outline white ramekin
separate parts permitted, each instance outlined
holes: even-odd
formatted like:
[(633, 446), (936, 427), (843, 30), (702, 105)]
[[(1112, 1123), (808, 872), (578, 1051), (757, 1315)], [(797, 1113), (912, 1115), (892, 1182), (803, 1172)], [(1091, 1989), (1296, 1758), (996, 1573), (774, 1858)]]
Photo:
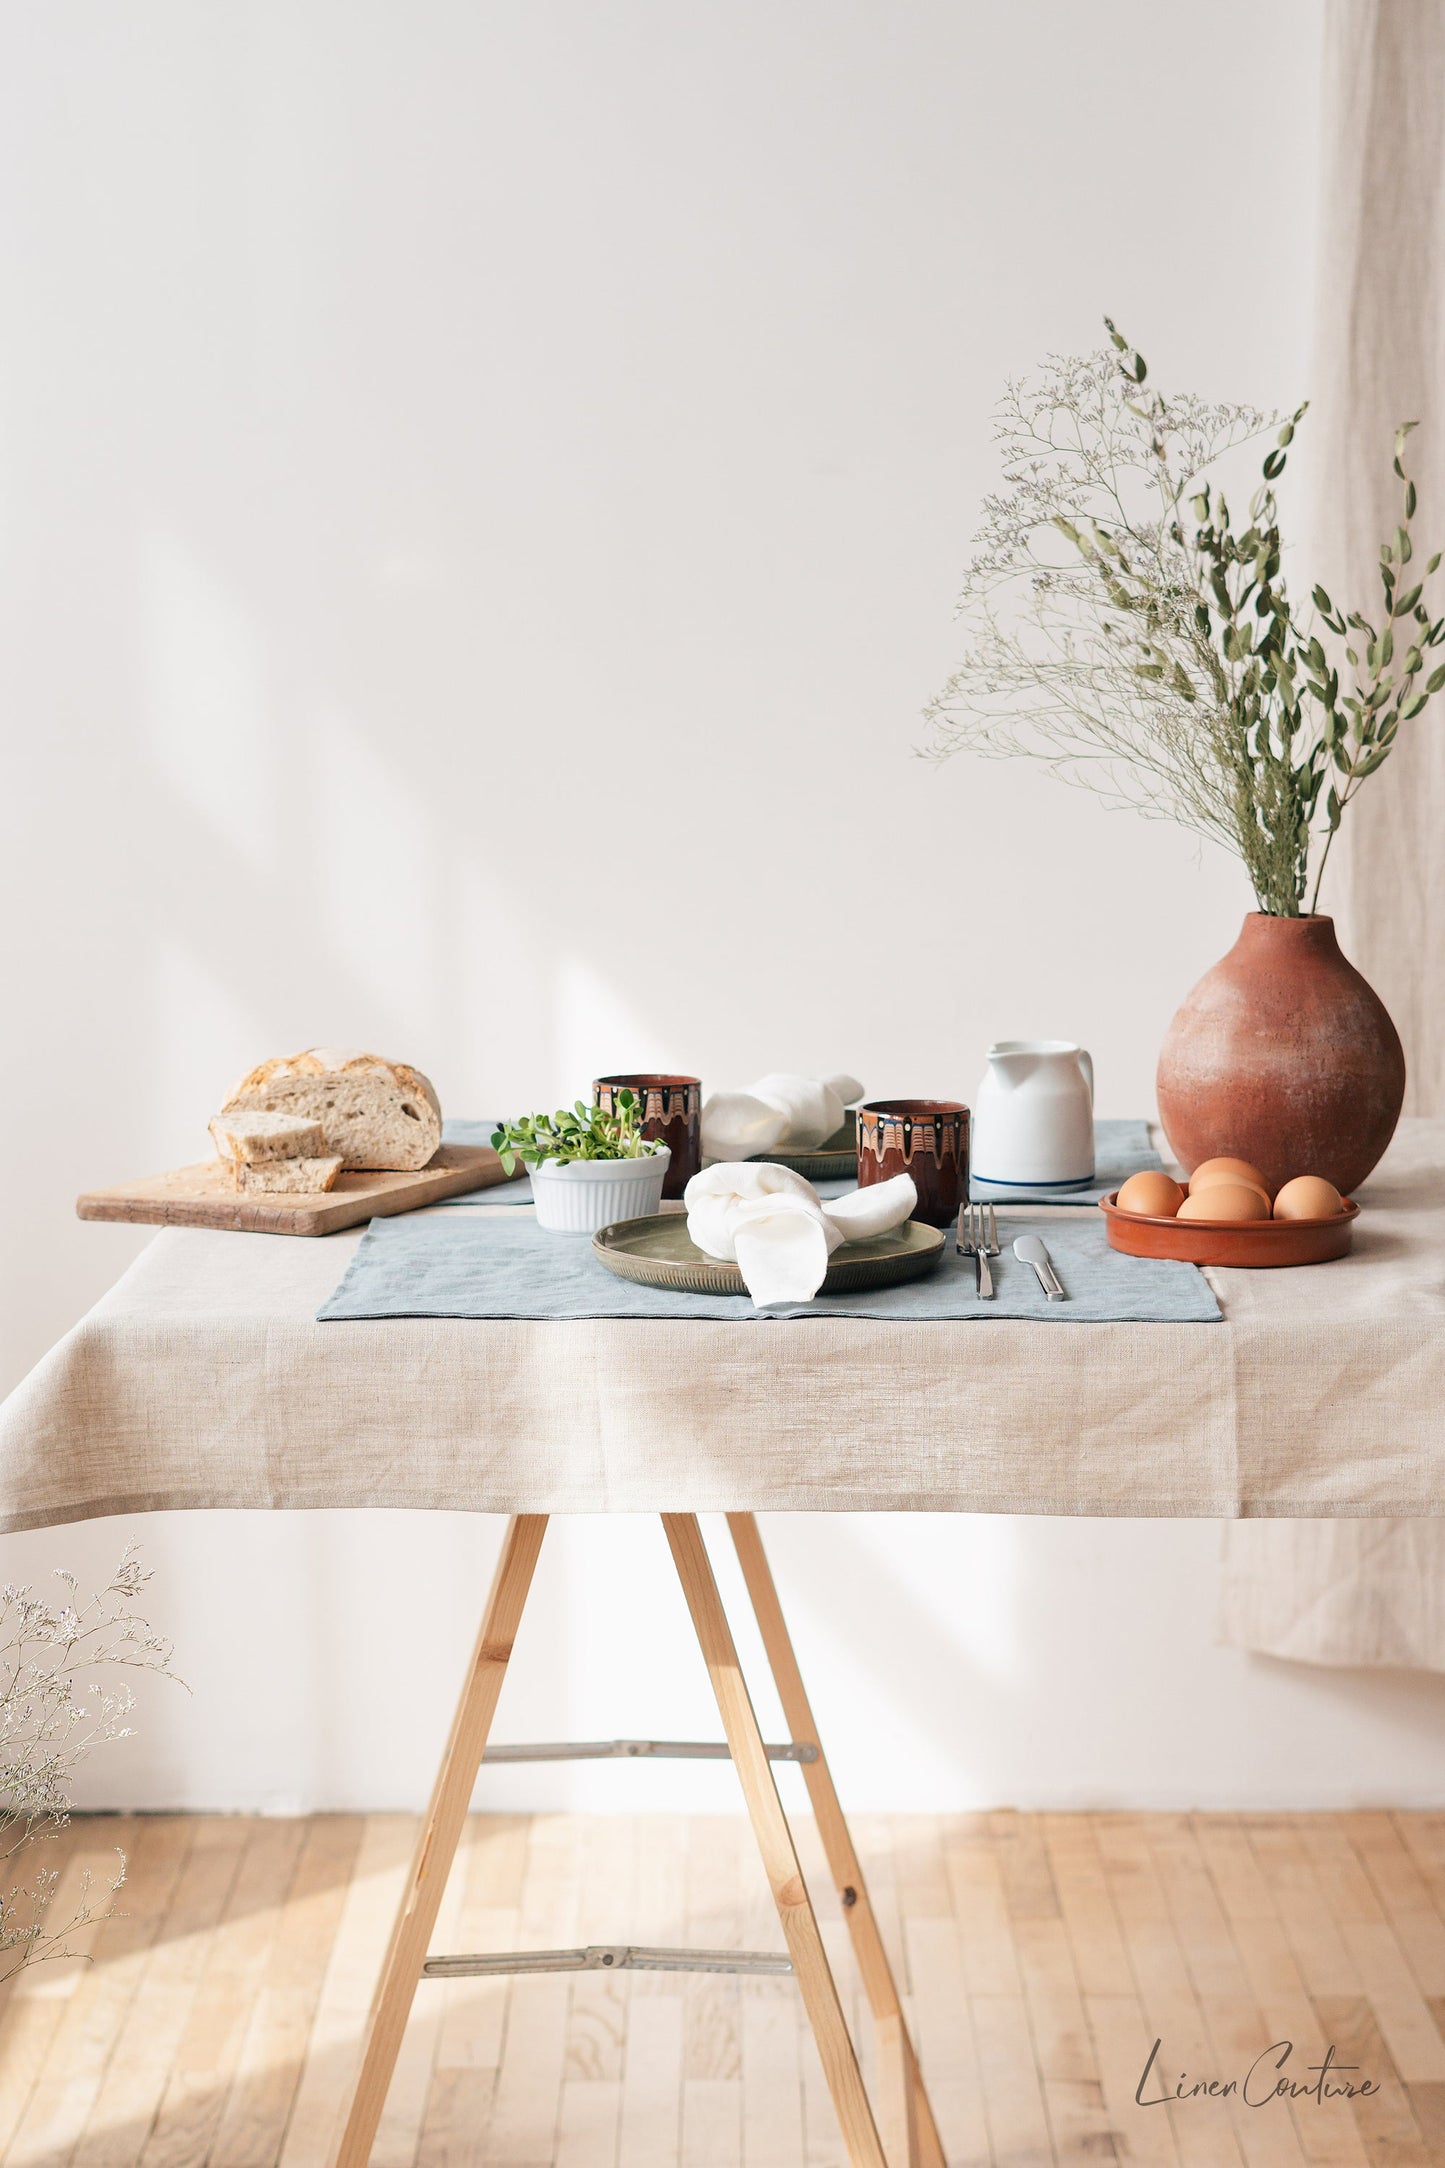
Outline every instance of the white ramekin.
[(557, 1232), (589, 1234), (612, 1222), (642, 1217), (659, 1212), (663, 1184), (670, 1161), (670, 1150), (666, 1146), (656, 1153), (634, 1159), (606, 1161), (545, 1162), (530, 1169), (538, 1225)]

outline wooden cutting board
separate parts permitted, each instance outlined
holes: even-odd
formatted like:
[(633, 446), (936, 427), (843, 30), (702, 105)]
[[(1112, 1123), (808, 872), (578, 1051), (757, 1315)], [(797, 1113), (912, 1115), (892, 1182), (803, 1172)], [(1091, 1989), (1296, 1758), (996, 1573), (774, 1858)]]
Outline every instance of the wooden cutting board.
[(325, 1235), (375, 1217), (401, 1213), (507, 1179), (497, 1153), (488, 1146), (442, 1144), (426, 1167), (412, 1173), (343, 1171), (330, 1191), (312, 1196), (240, 1195), (231, 1190), (221, 1162), (214, 1160), (79, 1196), (76, 1213), (83, 1220), (118, 1221), (304, 1236)]

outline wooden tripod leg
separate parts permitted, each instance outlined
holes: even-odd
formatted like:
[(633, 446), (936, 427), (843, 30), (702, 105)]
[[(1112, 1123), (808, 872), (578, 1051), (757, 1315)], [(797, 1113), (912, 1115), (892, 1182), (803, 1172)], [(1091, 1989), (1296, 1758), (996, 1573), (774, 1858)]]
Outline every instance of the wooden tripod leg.
[(718, 1703), (723, 1725), (849, 2156), (854, 2168), (888, 2168), (834, 1981), (696, 1517), (689, 1514), (663, 1514), (663, 1524)]
[(546, 1515), (518, 1515), (510, 1520), (478, 1635), (371, 2006), (364, 2051), (347, 2119), (333, 2158), (333, 2168), (366, 2168), (447, 1879), (462, 1829), (547, 1523)]
[(883, 2097), (892, 2104), (885, 2120), (890, 2157), (926, 2168), (945, 2168), (945, 2156), (902, 2011), (900, 1999), (847, 1824), (830, 1773), (753, 1513), (729, 1513), (728, 1524), (779, 1694), (791, 1740), (815, 1745), (818, 1759), (801, 1765), (830, 1869), (839, 1891), (860, 1971), (879, 2033), (880, 2061), (901, 2057), (905, 2082), (883, 2087)]
[(927, 2103), (912, 2055), (905, 2023), (901, 2013), (896, 2017), (880, 2017), (876, 2022), (879, 2067), (878, 2080), (881, 2109), (880, 2120), (890, 2163), (907, 2164), (907, 2168), (920, 2168), (918, 2128), (920, 2100)]

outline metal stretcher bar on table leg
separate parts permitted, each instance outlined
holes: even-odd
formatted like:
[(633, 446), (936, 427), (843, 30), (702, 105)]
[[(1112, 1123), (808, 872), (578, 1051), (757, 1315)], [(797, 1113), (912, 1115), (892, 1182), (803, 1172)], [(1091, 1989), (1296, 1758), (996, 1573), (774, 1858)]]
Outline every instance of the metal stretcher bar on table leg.
[[(731, 1760), (731, 1753), (726, 1741), (693, 1742), (619, 1739), (611, 1741), (579, 1742), (528, 1742), (487, 1745), (482, 1757), (485, 1764), (526, 1763), (574, 1759), (585, 1760), (627, 1758)], [(809, 1742), (792, 1742), (765, 1746), (768, 1759), (807, 1765), (818, 1760), (818, 1746)]]
[(546, 1951), (528, 1951), (430, 1957), (423, 1966), (423, 1977), (448, 1979), (492, 1975), (550, 1973), (589, 1970), (631, 1970), (788, 1975), (794, 1970), (788, 1953), (614, 1945)]

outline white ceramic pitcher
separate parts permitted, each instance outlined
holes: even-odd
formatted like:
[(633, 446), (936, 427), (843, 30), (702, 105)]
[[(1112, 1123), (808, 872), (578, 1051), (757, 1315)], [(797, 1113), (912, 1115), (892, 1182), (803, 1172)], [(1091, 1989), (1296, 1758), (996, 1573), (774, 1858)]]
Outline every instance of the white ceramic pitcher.
[(1074, 1043), (1056, 1040), (1004, 1040), (990, 1047), (988, 1068), (978, 1088), (972, 1120), (970, 1151), (970, 1180), (983, 1188), (1010, 1189), (1084, 1187), (1094, 1178), (1093, 1066), (1090, 1054)]

